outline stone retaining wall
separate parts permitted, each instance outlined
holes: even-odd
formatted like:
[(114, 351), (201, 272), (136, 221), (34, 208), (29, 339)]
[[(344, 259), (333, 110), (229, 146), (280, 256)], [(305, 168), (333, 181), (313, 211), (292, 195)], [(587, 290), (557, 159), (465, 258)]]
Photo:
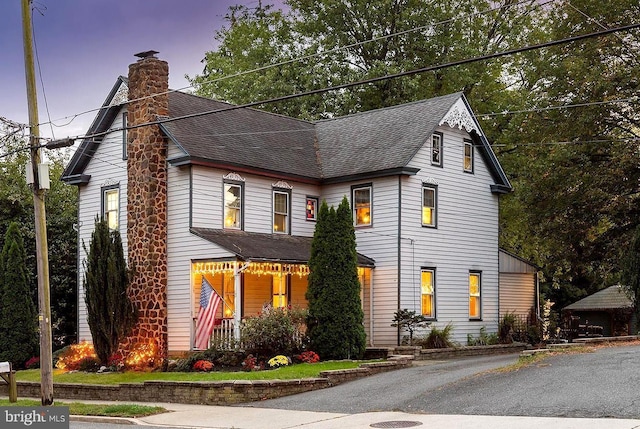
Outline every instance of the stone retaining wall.
[(415, 360), (432, 360), (485, 355), (491, 355), (513, 353), (517, 353), (526, 349), (528, 345), (521, 343), (515, 343), (511, 344), (503, 344), (483, 346), (464, 346), (451, 348), (433, 349), (421, 349), (420, 347), (404, 346), (395, 348), (392, 353), (396, 355), (413, 355)]
[[(295, 380), (248, 380), (197, 382), (150, 381), (142, 383), (124, 383), (117, 385), (98, 385), (63, 383), (54, 383), (54, 397), (69, 400), (95, 400), (147, 402), (163, 402), (193, 404), (220, 405), (250, 402), (280, 397), (328, 387), (358, 378), (378, 373), (407, 367), (411, 365), (411, 358), (397, 361), (366, 363), (357, 368), (344, 370), (322, 371), (320, 377)], [(40, 397), (40, 382), (17, 382), (18, 397), (27, 397), (36, 398)], [(1, 385), (0, 395), (8, 395), (7, 385)]]

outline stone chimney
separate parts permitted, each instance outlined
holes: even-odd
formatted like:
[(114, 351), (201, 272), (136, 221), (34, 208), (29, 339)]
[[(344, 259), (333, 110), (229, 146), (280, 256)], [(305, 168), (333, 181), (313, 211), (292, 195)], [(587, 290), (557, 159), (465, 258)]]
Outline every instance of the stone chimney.
[[(166, 363), (168, 330), (167, 321), (167, 143), (158, 125), (150, 125), (128, 130), (127, 167), (128, 176), (127, 195), (128, 221), (127, 225), (128, 255), (129, 267), (132, 271), (129, 295), (138, 311), (138, 321), (130, 335), (121, 345), (122, 352), (129, 353), (157, 347), (153, 365), (157, 367)], [(129, 104), (127, 125), (131, 127), (156, 121), (160, 117), (168, 116), (168, 63), (155, 57), (155, 50), (136, 54), (140, 59), (128, 67), (129, 100), (136, 100)]]

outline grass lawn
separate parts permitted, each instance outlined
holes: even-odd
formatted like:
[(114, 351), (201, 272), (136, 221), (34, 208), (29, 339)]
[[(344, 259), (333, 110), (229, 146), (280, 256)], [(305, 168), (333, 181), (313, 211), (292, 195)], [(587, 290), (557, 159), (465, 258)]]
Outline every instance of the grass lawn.
[[(297, 379), (318, 377), (321, 371), (356, 368), (365, 361), (345, 361), (329, 361), (310, 364), (306, 363), (292, 365), (271, 370), (247, 372), (235, 372), (215, 371), (206, 373), (198, 372), (116, 372), (98, 373), (76, 372), (66, 372), (54, 369), (53, 382), (60, 383), (102, 384), (111, 385), (122, 383), (138, 383), (152, 380), (167, 381), (212, 381), (235, 380)], [(40, 382), (40, 369), (16, 371), (16, 381), (27, 381)]]
[[(166, 408), (126, 404), (88, 404), (73, 402), (65, 402), (55, 401), (54, 406), (68, 406), (70, 415), (102, 416), (115, 417), (124, 417), (133, 418), (147, 416), (166, 412)], [(0, 406), (22, 406), (26, 407), (41, 406), (41, 401), (33, 399), (20, 399), (16, 402), (12, 403), (7, 399), (0, 399)]]

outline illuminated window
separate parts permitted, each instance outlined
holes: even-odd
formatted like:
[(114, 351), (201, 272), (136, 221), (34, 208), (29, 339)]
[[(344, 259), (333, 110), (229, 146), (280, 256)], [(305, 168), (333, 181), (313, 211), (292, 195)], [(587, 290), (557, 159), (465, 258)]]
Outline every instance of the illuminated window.
[(103, 192), (102, 196), (103, 200), (103, 216), (107, 223), (109, 229), (114, 230), (118, 229), (119, 225), (119, 187), (110, 187), (108, 188), (103, 188)]
[(274, 308), (283, 308), (287, 307), (288, 303), (287, 288), (287, 274), (277, 273), (272, 276), (272, 304)]
[(224, 228), (233, 229), (242, 229), (242, 186), (237, 184), (224, 184)]
[(435, 133), (432, 135), (431, 156), (431, 164), (437, 166), (442, 166), (442, 133)]
[(436, 203), (437, 189), (436, 185), (430, 185), (424, 184), (422, 190), (422, 226), (436, 227)]
[(435, 269), (421, 269), (421, 314), (428, 318), (435, 318)]
[(306, 200), (306, 220), (313, 221), (317, 220), (318, 212), (318, 198), (314, 197), (307, 197)]
[(354, 220), (355, 226), (366, 226), (371, 225), (372, 220), (371, 205), (371, 196), (372, 190), (371, 186), (365, 186), (361, 187), (353, 188), (353, 200)]
[(474, 156), (473, 145), (471, 141), (465, 140), (464, 143), (464, 156), (463, 163), (464, 171), (467, 172), (473, 173), (474, 169)]
[(273, 190), (273, 233), (282, 233), (286, 234), (289, 233), (289, 192), (283, 191)]
[(481, 319), (481, 272), (469, 272), (469, 319)]

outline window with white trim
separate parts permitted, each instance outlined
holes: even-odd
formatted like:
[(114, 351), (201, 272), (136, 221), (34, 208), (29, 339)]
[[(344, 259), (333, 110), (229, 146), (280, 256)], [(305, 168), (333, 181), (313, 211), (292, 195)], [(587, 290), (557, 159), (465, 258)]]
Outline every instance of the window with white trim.
[(283, 273), (277, 273), (272, 275), (272, 304), (274, 308), (285, 308), (288, 306), (287, 281), (288, 275)]
[(287, 234), (289, 233), (289, 191), (273, 190), (273, 232)]
[(474, 169), (474, 154), (473, 143), (469, 140), (464, 140), (463, 168), (465, 172), (473, 173)]
[(435, 166), (442, 166), (442, 143), (443, 137), (442, 133), (433, 133), (431, 140), (431, 164)]
[(102, 187), (103, 217), (110, 230), (116, 230), (119, 226), (119, 186)]
[(241, 184), (225, 183), (224, 186), (224, 229), (242, 229), (242, 200), (243, 190)]
[(372, 222), (372, 189), (371, 185), (355, 187), (352, 190), (352, 195), (354, 219), (354, 224), (356, 227), (361, 226), (369, 226)]
[(318, 213), (319, 199), (316, 197), (306, 197), (306, 215), (305, 219), (309, 221), (316, 221), (317, 219)]
[(421, 314), (426, 317), (434, 320), (436, 316), (435, 311), (435, 269), (429, 268), (423, 268), (421, 271)]
[(435, 228), (437, 225), (436, 221), (437, 219), (437, 186), (430, 184), (423, 184), (422, 191), (422, 226), (433, 227)]
[(469, 273), (469, 318), (479, 320), (482, 318), (481, 311), (481, 272), (471, 271)]

